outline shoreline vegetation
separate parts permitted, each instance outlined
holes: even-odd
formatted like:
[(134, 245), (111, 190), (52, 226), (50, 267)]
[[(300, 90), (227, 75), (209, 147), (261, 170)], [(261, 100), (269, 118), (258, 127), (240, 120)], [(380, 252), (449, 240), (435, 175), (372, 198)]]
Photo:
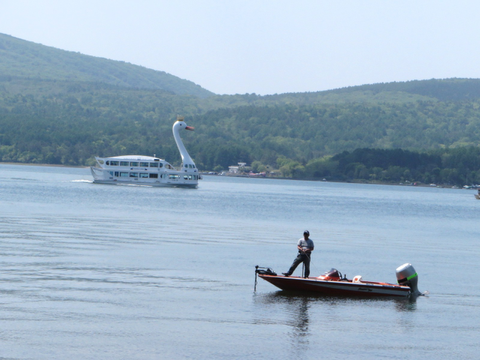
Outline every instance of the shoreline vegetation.
[[(470, 146), (450, 149), (439, 149), (426, 152), (417, 152), (399, 149), (357, 149), (351, 152), (345, 151), (339, 154), (311, 160), (305, 164), (285, 158), (277, 159), (277, 168), (273, 171), (269, 171), (273, 167), (265, 166), (259, 162), (253, 162), (252, 166), (232, 167), (242, 176), (259, 176), (278, 177), (301, 180), (320, 180), (342, 182), (378, 184), (391, 184), (433, 186), (444, 187), (462, 187), (466, 186), (476, 188), (480, 182), (480, 148)], [(228, 171), (225, 175), (232, 175)]]

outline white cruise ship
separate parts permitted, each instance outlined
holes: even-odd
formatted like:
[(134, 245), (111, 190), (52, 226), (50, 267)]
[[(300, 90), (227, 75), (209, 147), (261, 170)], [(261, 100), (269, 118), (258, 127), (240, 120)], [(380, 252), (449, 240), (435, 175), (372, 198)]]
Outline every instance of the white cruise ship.
[(183, 117), (178, 117), (172, 128), (175, 141), (179, 150), (182, 160), (181, 168), (177, 169), (163, 159), (153, 156), (131, 155), (108, 157), (96, 157), (96, 165), (91, 167), (91, 172), (94, 179), (94, 183), (103, 184), (133, 184), (155, 186), (192, 187), (194, 188), (198, 186), (198, 181), (201, 177), (193, 161), (189, 155), (179, 135), (180, 130), (193, 130), (193, 127), (189, 127), (185, 122)]

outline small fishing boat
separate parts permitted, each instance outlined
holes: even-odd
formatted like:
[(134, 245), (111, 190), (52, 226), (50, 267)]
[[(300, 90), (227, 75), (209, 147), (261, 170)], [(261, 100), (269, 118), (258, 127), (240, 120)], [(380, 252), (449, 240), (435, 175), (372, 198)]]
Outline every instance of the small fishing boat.
[(193, 161), (187, 151), (179, 134), (180, 130), (193, 130), (194, 128), (189, 126), (185, 123), (184, 118), (179, 116), (172, 127), (173, 135), (182, 159), (181, 167), (177, 169), (163, 159), (153, 156), (131, 155), (108, 157), (96, 157), (96, 165), (91, 167), (91, 172), (94, 179), (93, 183), (102, 184), (133, 184), (153, 186), (190, 187), (194, 188), (198, 186), (198, 181), (201, 177)]
[[(345, 296), (374, 297), (379, 297), (383, 296), (392, 297), (408, 297), (421, 295), (417, 288), (418, 276), (415, 270), (411, 264), (407, 263), (396, 269), (396, 273), (398, 284), (393, 284), (382, 282), (365, 281), (358, 275), (352, 279), (348, 279), (337, 270), (333, 269), (318, 277), (311, 277), (285, 276), (277, 275), (271, 268), (262, 268), (257, 266), (255, 272), (257, 276), (279, 288), (286, 291), (305, 292), (314, 292), (326, 295)], [(255, 280), (255, 287), (257, 282), (257, 277)]]

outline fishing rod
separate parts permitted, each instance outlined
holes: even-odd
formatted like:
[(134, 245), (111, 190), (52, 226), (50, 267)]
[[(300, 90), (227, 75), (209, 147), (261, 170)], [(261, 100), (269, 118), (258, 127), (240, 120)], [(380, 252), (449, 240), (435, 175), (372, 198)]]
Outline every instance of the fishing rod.
[[(302, 277), (305, 278), (305, 261), (303, 261), (302, 264)], [(302, 251), (307, 257), (310, 263), (311, 259), (307, 252), (306, 251)]]

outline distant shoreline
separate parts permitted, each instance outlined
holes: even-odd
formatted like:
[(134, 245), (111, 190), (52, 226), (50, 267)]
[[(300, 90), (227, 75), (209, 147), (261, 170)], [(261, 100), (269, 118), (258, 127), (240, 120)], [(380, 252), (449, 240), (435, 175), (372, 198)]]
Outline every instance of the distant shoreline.
[[(333, 181), (327, 180), (305, 179), (295, 179), (283, 177), (265, 177), (259, 176), (237, 175), (226, 175), (210, 174), (203, 172), (199, 172), (203, 176), (209, 176), (230, 177), (234, 178), (237, 177), (241, 178), (260, 179), (290, 180), (299, 181), (325, 182), (336, 183), (366, 184), (367, 185), (381, 185), (402, 186), (425, 187), (431, 187), (449, 189), (466, 189), (462, 187), (458, 187), (447, 185), (437, 185), (433, 186), (428, 184), (418, 183), (415, 185), (411, 184), (389, 183), (376, 182), (358, 181), (353, 180), (349, 181)], [(10, 162), (0, 162), (0, 165), (9, 165), (32, 166), (52, 167), (77, 168), (83, 168), (87, 169), (91, 166), (77, 166), (73, 165), (53, 164), (22, 163)], [(469, 188), (468, 190), (477, 190), (474, 188)]]
[(202, 176), (215, 176), (224, 177), (239, 178), (262, 179), (287, 180), (302, 181), (322, 182), (327, 183), (343, 183), (354, 184), (377, 185), (404, 186), (409, 187), (429, 187), (433, 188), (456, 189), (463, 189), (462, 187), (447, 185), (437, 185), (433, 186), (429, 184), (418, 183), (414, 184), (391, 183), (383, 182), (371, 182), (359, 180), (358, 181), (354, 180), (347, 181), (331, 180), (309, 179), (295, 179), (283, 177), (263, 177), (259, 176), (237, 175), (225, 175), (213, 174), (201, 173)]
[(73, 165), (53, 164), (48, 164), (28, 163), (8, 162), (0, 162), (0, 165), (12, 165), (31, 166), (41, 166), (45, 167), (49, 166), (54, 167), (76, 168), (88, 168), (91, 166), (77, 166)]

